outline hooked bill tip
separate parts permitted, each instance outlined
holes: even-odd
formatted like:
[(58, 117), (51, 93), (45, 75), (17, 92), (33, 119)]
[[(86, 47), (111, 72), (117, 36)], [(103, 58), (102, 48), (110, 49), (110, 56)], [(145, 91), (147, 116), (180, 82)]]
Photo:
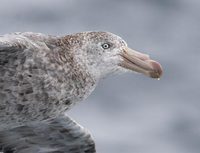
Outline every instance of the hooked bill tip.
[(151, 72), (150, 70), (150, 77), (155, 78), (160, 78), (163, 73), (162, 67), (158, 62), (151, 60), (147, 61), (151, 64), (152, 70)]

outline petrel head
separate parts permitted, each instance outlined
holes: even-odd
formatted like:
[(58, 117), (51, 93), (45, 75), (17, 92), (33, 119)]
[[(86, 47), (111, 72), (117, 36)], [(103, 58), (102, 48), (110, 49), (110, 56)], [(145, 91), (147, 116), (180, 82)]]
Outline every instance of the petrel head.
[(81, 36), (81, 49), (82, 50), (78, 51), (80, 56), (82, 56), (81, 60), (82, 59), (93, 74), (101, 78), (107, 76), (108, 74), (124, 72), (129, 71), (134, 71), (140, 73), (141, 73), (152, 78), (160, 78), (162, 74), (162, 70), (161, 65), (157, 62), (153, 60), (151, 60), (149, 56), (129, 48), (124, 40), (118, 36), (108, 32), (85, 32), (83, 33), (78, 33), (77, 35)]

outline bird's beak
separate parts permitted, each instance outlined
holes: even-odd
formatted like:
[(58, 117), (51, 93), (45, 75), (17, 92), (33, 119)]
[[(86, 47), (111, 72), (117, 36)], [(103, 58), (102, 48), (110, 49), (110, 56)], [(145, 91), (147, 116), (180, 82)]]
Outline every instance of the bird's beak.
[(149, 56), (133, 50), (127, 47), (125, 47), (120, 55), (121, 56), (123, 60), (122, 61), (119, 65), (127, 69), (141, 73), (152, 78), (160, 78), (162, 74), (162, 69), (161, 65), (157, 62), (153, 60), (151, 60)]

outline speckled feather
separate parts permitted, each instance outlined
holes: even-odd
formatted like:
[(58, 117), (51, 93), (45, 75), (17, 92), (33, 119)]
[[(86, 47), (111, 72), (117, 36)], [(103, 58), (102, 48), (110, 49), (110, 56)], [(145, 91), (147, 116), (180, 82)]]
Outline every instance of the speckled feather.
[(0, 131), (0, 148), (3, 152), (8, 153), (14, 152), (15, 153), (95, 153), (95, 144), (87, 130), (84, 129), (75, 122), (68, 117), (61, 117), (59, 118), (46, 120), (45, 122), (33, 122), (27, 125), (21, 126), (8, 130)]
[[(112, 34), (104, 32), (89, 32), (79, 33), (62, 37), (53, 36), (36, 33), (27, 32), (25, 33), (16, 33), (0, 36), (0, 131), (7, 130), (5, 134), (0, 139), (2, 142), (0, 144), (12, 145), (12, 142), (8, 142), (4, 143), (7, 134), (9, 140), (11, 141), (8, 128), (16, 132), (18, 131), (16, 127), (20, 128), (26, 130), (26, 126), (32, 122), (41, 122), (38, 126), (42, 125), (46, 126), (53, 126), (44, 121), (47, 119), (60, 118), (71, 106), (84, 99), (93, 91), (99, 80), (108, 74), (117, 71), (118, 67), (114, 67), (111, 69), (107, 69), (111, 66), (102, 64), (106, 58), (100, 58), (104, 51), (97, 48), (94, 44), (107, 41), (112, 42), (114, 48), (115, 48), (127, 45), (121, 38)], [(75, 128), (66, 126), (65, 129), (69, 128), (73, 130)], [(16, 136), (12, 141), (16, 141), (19, 137)], [(79, 135), (79, 138), (87, 138), (82, 135)], [(16, 148), (17, 143), (13, 142), (14, 147)], [(68, 122), (72, 122), (70, 118), (67, 118)], [(32, 131), (35, 126), (34, 126), (30, 126)], [(87, 139), (91, 139), (90, 134)], [(20, 138), (24, 139), (25, 135)], [(83, 133), (81, 129), (79, 133)], [(97, 64), (99, 69), (97, 71)], [(72, 153), (73, 151), (66, 151)], [(23, 153), (19, 151), (15, 152)], [(80, 151), (74, 151), (78, 153)]]

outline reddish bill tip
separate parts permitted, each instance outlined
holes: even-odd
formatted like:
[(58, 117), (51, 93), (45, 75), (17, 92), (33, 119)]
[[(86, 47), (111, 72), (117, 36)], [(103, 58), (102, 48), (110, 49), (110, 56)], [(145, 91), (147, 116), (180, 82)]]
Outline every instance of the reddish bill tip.
[(163, 72), (162, 67), (159, 63), (153, 60), (152, 60), (147, 61), (151, 64), (152, 70), (150, 73), (150, 77), (155, 78), (160, 78)]

